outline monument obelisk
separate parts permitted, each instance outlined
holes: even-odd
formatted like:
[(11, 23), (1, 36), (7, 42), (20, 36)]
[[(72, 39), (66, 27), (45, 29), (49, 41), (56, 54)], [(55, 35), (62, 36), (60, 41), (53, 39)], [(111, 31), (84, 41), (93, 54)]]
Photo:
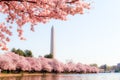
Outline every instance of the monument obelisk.
[(54, 40), (55, 42), (54, 37), (54, 27), (52, 25), (51, 32), (51, 43), (50, 54), (52, 54), (52, 58), (55, 58), (55, 55), (54, 57), (55, 53), (55, 44)]

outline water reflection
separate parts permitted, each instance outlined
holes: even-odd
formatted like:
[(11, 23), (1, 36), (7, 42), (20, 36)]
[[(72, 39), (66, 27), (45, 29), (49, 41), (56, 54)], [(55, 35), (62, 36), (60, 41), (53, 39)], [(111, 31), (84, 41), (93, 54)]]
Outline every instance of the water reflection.
[(12, 77), (0, 77), (0, 80), (59, 80), (59, 76), (51, 74), (47, 75), (41, 75), (37, 76), (39, 75), (35, 76), (26, 76)]
[(12, 77), (0, 77), (0, 80), (120, 80), (120, 75), (119, 77), (120, 73), (108, 73), (106, 74), (53, 74), (45, 75), (41, 75), (37, 76), (39, 75), (35, 76), (26, 76)]

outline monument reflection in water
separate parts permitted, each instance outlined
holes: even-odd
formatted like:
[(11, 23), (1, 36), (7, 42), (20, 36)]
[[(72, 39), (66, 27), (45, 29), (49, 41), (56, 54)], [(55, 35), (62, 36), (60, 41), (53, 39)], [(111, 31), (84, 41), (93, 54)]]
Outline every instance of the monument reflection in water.
[(47, 75), (31, 76), (27, 76), (15, 77), (0, 77), (0, 80), (120, 80), (120, 73), (101, 73), (97, 74), (53, 74), (55, 75), (51, 74)]

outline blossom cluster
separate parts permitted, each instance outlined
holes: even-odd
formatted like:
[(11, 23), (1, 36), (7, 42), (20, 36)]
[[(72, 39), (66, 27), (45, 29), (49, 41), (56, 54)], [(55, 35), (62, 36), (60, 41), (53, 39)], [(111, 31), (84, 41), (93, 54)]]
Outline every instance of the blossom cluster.
[(29, 71), (44, 72), (49, 72), (64, 73), (95, 73), (99, 72), (99, 69), (95, 67), (79, 63), (76, 64), (72, 62), (64, 63), (61, 62), (55, 59), (50, 59), (42, 57), (37, 58), (31, 57), (26, 57), (20, 56), (12, 52), (10, 52), (0, 55), (0, 70), (5, 70), (12, 71), (10, 70), (14, 71), (18, 70), (18, 69), (22, 71), (26, 71), (31, 72)]
[[(15, 23), (17, 24), (17, 28), (18, 36), (20, 39), (21, 40), (25, 40), (24, 36), (23, 38), (23, 32), (24, 34), (23, 28), (26, 23), (31, 23), (31, 27), (30, 30), (33, 31), (34, 31), (34, 25), (38, 24), (39, 23), (45, 23), (53, 19), (62, 20), (66, 20), (68, 15), (83, 14), (86, 10), (90, 9), (90, 3), (87, 2), (83, 0), (0, 0), (0, 13), (1, 13), (7, 16), (4, 18), (2, 17), (3, 21), (4, 19), (7, 21), (3, 22), (0, 22), (0, 49), (3, 50), (8, 50), (7, 45), (7, 44), (10, 40), (9, 36), (10, 37), (12, 32), (11, 28), (16, 28), (11, 25)], [(9, 26), (8, 24), (9, 22)]]

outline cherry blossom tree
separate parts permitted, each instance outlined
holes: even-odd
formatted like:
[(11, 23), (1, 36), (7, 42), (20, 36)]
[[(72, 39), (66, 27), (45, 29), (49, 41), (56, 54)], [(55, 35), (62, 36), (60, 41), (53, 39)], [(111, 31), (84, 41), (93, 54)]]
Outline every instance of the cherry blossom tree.
[(84, 65), (80, 63), (77, 63), (76, 66), (76, 72), (79, 73), (86, 73), (86, 69)]
[(54, 58), (52, 64), (53, 62), (53, 71), (55, 72), (59, 72), (59, 73), (64, 71), (64, 66), (63, 68), (64, 64), (63, 64), (57, 60), (55, 59)]
[(21, 70), (24, 71), (31, 71), (31, 66), (29, 62), (27, 61), (25, 57), (21, 56), (20, 57), (17, 63), (16, 68)]
[(45, 72), (43, 71), (47, 72), (51, 72), (53, 69), (49, 63), (50, 61), (51, 60), (46, 58), (42, 58), (40, 59), (42, 66), (42, 71)]
[(0, 56), (0, 71), (8, 70), (9, 71), (16, 71), (18, 70), (32, 72), (30, 71), (34, 72), (32, 71), (41, 72), (49, 72), (64, 73), (64, 72), (67, 73), (65, 72), (70, 73), (98, 73), (99, 71), (100, 70), (96, 67), (91, 66), (79, 63), (76, 64), (72, 62), (69, 62), (65, 64), (55, 59), (51, 59), (40, 57), (41, 58), (28, 57), (24, 57), (14, 53), (10, 52), (9, 52), (7, 53), (6, 53)]
[(31, 27), (30, 30), (34, 31), (34, 25), (38, 24), (39, 23), (45, 23), (52, 19), (64, 20), (68, 19), (66, 18), (68, 15), (83, 14), (85, 10), (86, 9), (90, 9), (90, 3), (86, 2), (82, 0), (0, 0), (0, 13), (5, 14), (6, 16), (6, 22), (1, 22), (0, 25), (0, 46), (2, 50), (8, 50), (8, 48), (6, 46), (7, 42), (11, 41), (10, 40), (10, 36), (12, 35), (12, 30), (11, 32), (12, 25), (9, 26), (5, 24), (7, 23), (11, 24), (16, 23), (17, 25), (17, 31), (21, 40), (22, 40), (26, 39), (23, 37), (23, 28), (22, 30), (23, 25), (27, 23), (31, 23)]
[(26, 57), (26, 60), (30, 63), (31, 67), (31, 70), (37, 71), (41, 71), (42, 67), (40, 66), (42, 66), (40, 61), (38, 61), (40, 60), (36, 58)]
[(12, 62), (11, 58), (9, 58), (5, 55), (1, 56), (0, 57), (0, 68), (3, 70), (15, 70), (16, 67), (15, 66)]
[(67, 62), (69, 63), (65, 64), (65, 71), (68, 72), (75, 72), (76, 68), (75, 66), (77, 65), (72, 62)]

